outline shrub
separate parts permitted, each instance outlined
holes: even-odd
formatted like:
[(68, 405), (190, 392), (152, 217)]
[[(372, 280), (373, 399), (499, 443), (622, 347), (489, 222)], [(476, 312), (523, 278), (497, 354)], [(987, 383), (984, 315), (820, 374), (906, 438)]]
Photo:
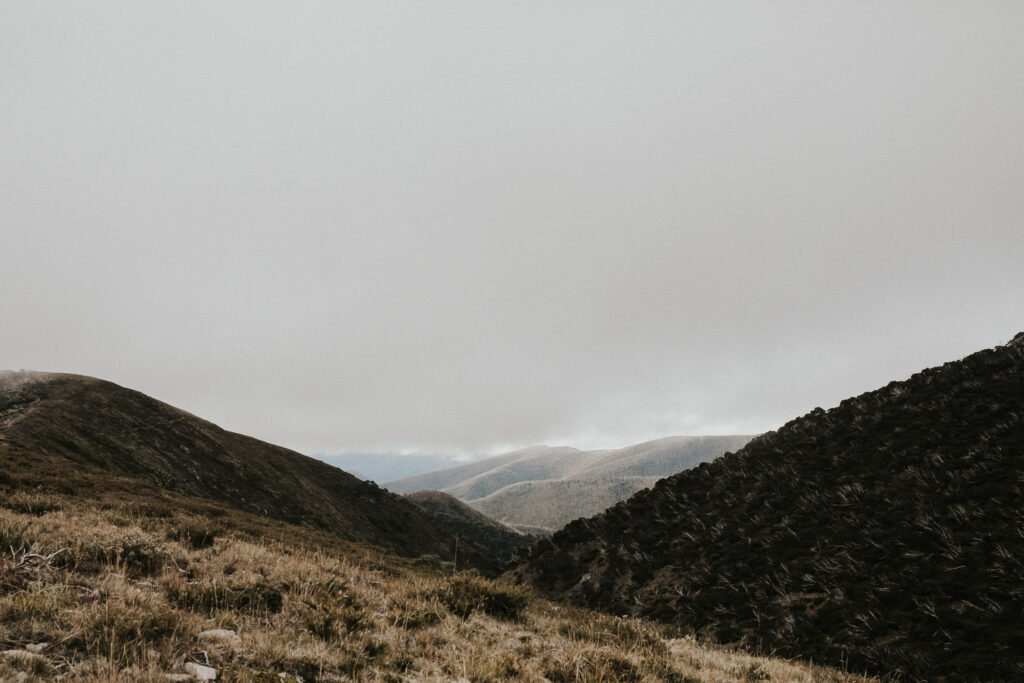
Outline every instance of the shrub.
[(338, 603), (317, 604), (306, 602), (299, 611), (299, 617), (304, 629), (322, 640), (330, 642), (351, 633), (367, 628), (371, 624), (361, 608), (355, 605)]
[(149, 650), (167, 645), (183, 645), (183, 638), (191, 629), (192, 623), (182, 614), (172, 609), (153, 594), (141, 593), (115, 596), (100, 606), (90, 606), (71, 615), (67, 626), (68, 634), (62, 643), (67, 647), (91, 655), (114, 658), (121, 664), (133, 664), (145, 659)]
[(416, 558), (411, 562), (415, 566), (424, 567), (444, 571), (453, 571), (455, 567), (454, 562), (443, 560), (436, 554), (426, 554)]
[(618, 653), (605, 648), (584, 649), (571, 658), (559, 660), (548, 659), (545, 669), (545, 676), (554, 683), (567, 683), (571, 681), (638, 681), (642, 679), (642, 674), (632, 662)]
[(645, 624), (639, 620), (614, 617), (577, 614), (570, 610), (565, 621), (558, 626), (558, 633), (565, 637), (611, 647), (627, 651), (641, 650), (661, 657), (667, 653), (667, 647), (662, 639), (649, 624)]
[(420, 597), (414, 597), (409, 599), (401, 598), (393, 601), (392, 605), (397, 613), (394, 623), (398, 626), (407, 629), (414, 629), (426, 627), (439, 623), (445, 618), (447, 611), (437, 598), (428, 601)]
[(441, 558), (436, 554), (425, 554), (415, 558), (412, 562), (416, 566), (420, 566), (432, 568), (440, 568), (441, 564)]
[(106, 530), (94, 529), (77, 541), (54, 559), (54, 565), (79, 571), (92, 572), (99, 572), (112, 566), (128, 574), (147, 575), (158, 573), (172, 558), (165, 545), (152, 536), (137, 528)]
[(464, 618), (478, 610), (495, 617), (507, 619), (514, 619), (519, 617), (528, 604), (529, 596), (524, 588), (510, 584), (496, 582), (469, 575), (460, 574), (441, 579), (435, 587), (426, 597), (437, 599), (454, 614)]
[(212, 546), (216, 538), (223, 533), (223, 529), (218, 525), (213, 525), (208, 522), (197, 518), (192, 517), (175, 523), (167, 531), (167, 539), (178, 541), (189, 548), (196, 550)]
[(63, 551), (58, 551), (48, 554), (43, 554), (37, 546), (33, 545), (29, 550), (23, 546), (16, 550), (11, 548), (6, 552), (0, 552), (0, 595), (5, 590), (17, 590), (23, 588), (32, 581), (42, 580), (49, 575), (57, 557)]
[(17, 519), (0, 519), (0, 553), (8, 552), (31, 545), (28, 535), (28, 525)]
[(283, 595), (281, 589), (261, 577), (235, 574), (230, 583), (219, 584), (215, 581), (200, 581), (189, 583), (180, 580), (165, 582), (168, 599), (182, 608), (209, 613), (219, 610), (232, 610), (250, 614), (266, 612), (276, 613), (281, 611), (283, 604)]
[(293, 598), (290, 608), (297, 616), (304, 629), (324, 641), (331, 641), (345, 635), (369, 627), (371, 623), (361, 603), (353, 596), (345, 582), (332, 577), (325, 580), (303, 580), (295, 583), (285, 584), (284, 588)]
[(14, 512), (22, 514), (40, 515), (47, 512), (60, 509), (60, 505), (55, 500), (53, 496), (44, 494), (16, 491), (4, 499), (0, 499), (0, 505)]
[(52, 678), (52, 664), (44, 657), (32, 654), (24, 655), (20, 654), (0, 654), (0, 681), (15, 681), (48, 680)]

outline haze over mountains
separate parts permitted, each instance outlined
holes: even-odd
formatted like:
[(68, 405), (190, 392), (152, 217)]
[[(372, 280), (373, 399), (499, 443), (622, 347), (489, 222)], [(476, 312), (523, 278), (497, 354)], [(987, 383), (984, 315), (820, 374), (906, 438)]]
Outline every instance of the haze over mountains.
[(456, 466), (464, 463), (471, 459), (452, 454), (430, 453), (414, 453), (408, 454), (380, 452), (373, 453), (311, 454), (312, 457), (344, 470), (361, 479), (378, 483)]
[(1024, 336), (1022, 332), (1007, 345), (980, 352), (847, 400), (828, 411), (818, 409), (750, 442), (736, 453), (676, 475), (593, 518), (575, 521), (539, 545), (518, 574), (549, 596), (621, 614), (651, 617), (685, 626), (718, 641), (913, 680), (1019, 680), (1024, 673), (1024, 415)]
[(574, 448), (538, 446), (519, 450), (454, 467), (385, 483), (387, 489), (401, 493), (434, 490), (451, 494), (495, 519), (525, 531), (550, 533), (574, 519), (595, 514), (653, 484), (659, 479), (713, 459), (727, 451), (739, 448), (750, 440), (749, 436), (679, 436), (660, 439), (615, 450), (583, 451)]

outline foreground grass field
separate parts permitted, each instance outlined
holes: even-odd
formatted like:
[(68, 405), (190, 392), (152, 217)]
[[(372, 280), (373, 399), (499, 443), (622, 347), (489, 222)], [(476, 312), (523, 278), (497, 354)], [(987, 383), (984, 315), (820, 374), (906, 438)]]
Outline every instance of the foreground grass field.
[(4, 486), (0, 495), (0, 680), (137, 681), (186, 680), (214, 669), (221, 681), (459, 680), (586, 681), (853, 681), (862, 679), (830, 670), (705, 647), (687, 636), (648, 623), (559, 606), (533, 597), (523, 588), (460, 571), (431, 557), (405, 560), (312, 531), (244, 513), (217, 504), (150, 489), (125, 479), (101, 480), (84, 474), (86, 495)]

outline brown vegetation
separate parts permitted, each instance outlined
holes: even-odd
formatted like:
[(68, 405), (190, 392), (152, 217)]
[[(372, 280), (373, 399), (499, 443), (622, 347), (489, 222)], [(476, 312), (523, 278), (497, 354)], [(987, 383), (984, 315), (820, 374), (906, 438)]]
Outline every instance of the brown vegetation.
[[(82, 376), (39, 373), (0, 373), (0, 439), (11, 466), (0, 473), (17, 478), (36, 469), (61, 471), (65, 488), (75, 476), (86, 481), (90, 474), (117, 475), (144, 480), (162, 489), (229, 503), (232, 507), (331, 533), (345, 540), (367, 542), (404, 555), (435, 554), (450, 561), (455, 555), (455, 539), (416, 506), (397, 496), (315, 459), (242, 435), (231, 433), (193, 415), (136, 392), (108, 382)], [(500, 570), (494, 549), (478, 546), (466, 537), (460, 543), (461, 563), (494, 573)], [(195, 548), (212, 543), (218, 534), (216, 528), (192, 529), (180, 526), (167, 532)], [(26, 488), (17, 488), (20, 506), (27, 510), (38, 504)]]
[(124, 480), (93, 477), (82, 496), (41, 485), (34, 489), (0, 487), (0, 654), (0, 679), (87, 681), (164, 681), (167, 673), (184, 673), (189, 662), (215, 668), (221, 681), (443, 681), (633, 681), (858, 680), (837, 672), (708, 648), (689, 637), (634, 619), (625, 619), (558, 606), (533, 597), (521, 587), (439, 567), (441, 560), (410, 561), (325, 534), (138, 484), (129, 491)]

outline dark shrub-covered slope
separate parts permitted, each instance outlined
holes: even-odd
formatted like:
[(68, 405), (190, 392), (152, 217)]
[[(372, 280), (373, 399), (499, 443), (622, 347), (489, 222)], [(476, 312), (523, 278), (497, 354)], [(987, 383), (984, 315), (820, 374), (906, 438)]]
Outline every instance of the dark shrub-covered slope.
[(497, 572), (526, 556), (530, 547), (538, 540), (535, 536), (523, 534), (487, 516), (448, 494), (435, 491), (422, 491), (404, 496), (405, 499), (415, 504), (434, 521), (435, 525), (450, 536), (458, 538), (460, 544), (466, 544), (470, 547), (487, 548), (491, 554), (490, 563), (478, 562), (479, 568)]
[(846, 401), (829, 411), (817, 410), (755, 440), (738, 452), (667, 479), (597, 517), (575, 522), (540, 545), (519, 573), (549, 595), (617, 613), (648, 616), (690, 627), (720, 641), (908, 679), (1020, 680), (1024, 675), (1024, 342), (1023, 333), (1006, 346), (980, 352)]

